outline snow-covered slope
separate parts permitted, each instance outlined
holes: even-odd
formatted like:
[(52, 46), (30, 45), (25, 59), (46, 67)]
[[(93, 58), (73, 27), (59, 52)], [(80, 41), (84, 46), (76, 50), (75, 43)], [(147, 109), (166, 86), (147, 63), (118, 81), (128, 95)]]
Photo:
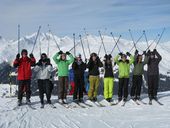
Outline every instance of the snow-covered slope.
[[(55, 110), (47, 105), (46, 104), (44, 109), (40, 109), (40, 105), (38, 96), (31, 98), (32, 102), (32, 107), (36, 108), (36, 110), (32, 109), (26, 105), (20, 107), (20, 108), (13, 110), (15, 108), (17, 99), (15, 98), (0, 98), (1, 103), (0, 106), (0, 128), (95, 128), (93, 127), (100, 128), (169, 128), (170, 124), (169, 119), (170, 121), (170, 92), (163, 92), (159, 94), (160, 101), (165, 105), (161, 106), (154, 102), (153, 101), (153, 105), (136, 105), (128, 101), (124, 107), (117, 105), (116, 106), (98, 107), (96, 106), (88, 108), (72, 108), (68, 109), (56, 103), (57, 96), (52, 96), (52, 101), (57, 108)], [(148, 102), (148, 99), (146, 95), (142, 96), (144, 102)]]
[[(65, 36), (65, 37), (60, 38), (54, 35), (54, 36), (48, 33), (40, 33), (39, 37), (38, 39), (33, 53), (37, 59), (38, 60), (40, 56), (40, 46), (41, 48), (41, 52), (46, 52), (47, 54), (48, 48), (48, 42), (49, 44), (49, 57), (52, 58), (52, 57), (55, 53), (59, 51), (56, 44), (55, 39), (59, 45), (61, 49), (61, 50), (66, 51), (70, 50), (73, 46), (73, 41), (72, 37)], [(0, 63), (3, 61), (9, 61), (11, 64), (18, 51), (17, 41), (7, 41), (1, 37), (0, 42), (0, 46), (1, 44), (0, 51)], [(160, 53), (162, 55), (163, 59), (160, 64), (160, 73), (167, 75), (167, 72), (170, 71), (169, 65), (170, 61), (169, 50), (170, 52), (170, 42), (163, 42), (165, 43), (160, 43), (157, 47), (157, 49)], [(89, 51), (87, 46), (87, 38), (90, 46), (90, 48), (91, 52), (95, 52), (98, 53), (101, 43), (100, 37), (92, 35), (88, 35), (86, 39), (86, 36), (82, 37), (83, 41), (83, 45), (84, 45), (87, 58), (89, 57)], [(26, 48), (30, 53), (32, 50), (36, 35), (36, 33), (34, 33), (34, 34), (20, 38), (21, 45), (20, 43), (20, 49)], [(133, 42), (132, 41), (121, 38), (119, 44), (119, 46), (122, 52), (126, 52), (130, 50), (133, 46)], [(110, 53), (115, 43), (112, 37), (110, 36), (105, 35), (104, 38), (104, 43), (108, 54), (109, 53)], [(147, 47), (147, 43), (143, 41), (142, 41), (137, 44), (137, 46), (141, 54)], [(81, 44), (79, 43), (76, 48), (76, 53), (80, 53), (83, 55)], [(117, 46), (111, 55), (115, 56), (119, 52), (117, 48)], [(102, 46), (100, 53), (100, 57), (103, 57), (105, 53), (103, 48)], [(155, 43), (151, 46), (151, 50), (153, 50), (156, 44)], [(78, 34), (77, 37), (76, 43), (80, 42), (79, 41)], [(149, 44), (153, 42), (154, 41), (150, 39)], [(131, 53), (134, 53), (134, 48)], [(73, 53), (73, 49), (71, 52)], [(54, 64), (53, 60), (52, 63)], [(116, 36), (115, 39), (117, 39)]]

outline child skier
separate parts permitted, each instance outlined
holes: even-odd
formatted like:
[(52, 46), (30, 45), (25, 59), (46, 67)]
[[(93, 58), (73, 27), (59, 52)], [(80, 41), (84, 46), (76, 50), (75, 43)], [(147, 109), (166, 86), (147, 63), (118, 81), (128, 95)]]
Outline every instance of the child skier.
[[(148, 58), (149, 56), (148, 64), (148, 68), (147, 72), (148, 78), (148, 93), (150, 101), (151, 103), (152, 99), (153, 99), (157, 101), (158, 100), (157, 98), (157, 94), (159, 83), (159, 64), (162, 59), (161, 55), (158, 53), (156, 49), (154, 49), (153, 52), (150, 52), (150, 49), (148, 52)], [(157, 59), (156, 57), (157, 55)]]
[(88, 94), (89, 100), (96, 101), (97, 101), (97, 94), (99, 83), (99, 67), (103, 67), (103, 65), (96, 53), (92, 53), (90, 56), (89, 63), (88, 61), (87, 67), (89, 70), (89, 78), (90, 86)]
[(104, 76), (104, 98), (109, 102), (111, 102), (113, 94), (114, 79), (113, 71), (112, 60), (111, 61), (112, 57), (109, 53), (109, 55), (105, 55), (104, 58), (105, 58), (104, 63), (104, 67), (105, 71)]
[(18, 106), (22, 105), (22, 101), (23, 93), (26, 92), (26, 103), (29, 104), (30, 104), (31, 88), (30, 90), (31, 78), (32, 75), (31, 66), (34, 66), (36, 61), (32, 53), (28, 56), (30, 56), (30, 59), (27, 55), (28, 53), (26, 49), (23, 49), (21, 52), (21, 59), (20, 56), (19, 52), (16, 56), (16, 58), (13, 64), (15, 68), (18, 68), (18, 79), (17, 77), (18, 81)]
[[(82, 61), (81, 56), (81, 54), (78, 54), (76, 57), (76, 58), (73, 64), (72, 63), (72, 67), (74, 71), (74, 76), (75, 88), (73, 96), (73, 101), (78, 102), (83, 102), (83, 97), (84, 81), (84, 72), (86, 69), (86, 64)], [(78, 100), (77, 98), (77, 93), (79, 96)]]
[(49, 104), (51, 104), (51, 99), (50, 101), (51, 95), (51, 91), (52, 93), (51, 88), (50, 78), (51, 76), (52, 66), (50, 62), (50, 60), (45, 53), (42, 53), (41, 56), (41, 58), (38, 63), (37, 63), (35, 68), (34, 69), (36, 73), (37, 71), (37, 78), (38, 82), (39, 94), (41, 104), (41, 108), (44, 108), (44, 92), (46, 95), (48, 105)]
[[(64, 53), (61, 51), (60, 51), (54, 55), (53, 59), (58, 66), (58, 70), (59, 82), (58, 98), (59, 103), (64, 103), (64, 104), (66, 103), (66, 99), (68, 86), (68, 69), (70, 64), (73, 63), (74, 59), (74, 58), (71, 53), (68, 52)], [(67, 54), (70, 58), (68, 61), (66, 58)]]
[(138, 50), (135, 51), (134, 62), (133, 76), (132, 80), (131, 95), (132, 100), (140, 100), (141, 89), (142, 83), (142, 77), (144, 76), (142, 76), (144, 73), (144, 65), (147, 64), (148, 60), (148, 56), (147, 58), (145, 50), (143, 53), (145, 56), (144, 61), (141, 60), (143, 59), (142, 55), (138, 54)]
[[(122, 99), (123, 96), (123, 99), (124, 103), (127, 99), (128, 95), (128, 87), (129, 81), (130, 69), (130, 65), (134, 62), (134, 58), (128, 51), (125, 56), (125, 54), (119, 53), (120, 54), (116, 56), (114, 60), (115, 60), (116, 63), (119, 67), (119, 82), (118, 97), (118, 98), (119, 103)], [(131, 57), (130, 58), (130, 60), (127, 59), (127, 56)], [(121, 57), (120, 61), (119, 59), (118, 61), (119, 57)]]

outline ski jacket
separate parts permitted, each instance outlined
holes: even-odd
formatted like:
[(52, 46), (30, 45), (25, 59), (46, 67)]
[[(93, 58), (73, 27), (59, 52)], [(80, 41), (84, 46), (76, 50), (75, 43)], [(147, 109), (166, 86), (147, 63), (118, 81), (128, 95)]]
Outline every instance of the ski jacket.
[(60, 57), (60, 54), (58, 53), (56, 53), (53, 58), (53, 59), (57, 65), (58, 67), (58, 76), (68, 76), (68, 74), (69, 70), (68, 72), (69, 66), (72, 62), (73, 64), (74, 58), (71, 53), (69, 56), (71, 58), (68, 60), (62, 60), (58, 57)]
[(78, 64), (77, 61), (74, 61), (73, 65), (72, 63), (72, 68), (74, 71), (75, 78), (76, 77), (80, 77), (78, 76), (83, 77), (84, 77), (84, 72), (86, 69), (86, 64), (83, 62), (80, 63), (82, 64)]
[(94, 76), (98, 76), (99, 74), (99, 67), (103, 67), (103, 65), (99, 58), (95, 61), (94, 62), (91, 58), (89, 61), (87, 65), (87, 67), (89, 70), (89, 77), (90, 75)]
[(156, 51), (155, 54), (157, 57), (158, 58), (151, 59), (149, 56), (148, 63), (148, 67), (147, 74), (150, 75), (159, 75), (159, 64), (162, 59), (161, 55)]
[(104, 68), (105, 70), (104, 77), (114, 77), (113, 73), (113, 69), (112, 64), (106, 64), (105, 62)]
[(31, 79), (32, 74), (31, 67), (32, 66), (34, 66), (36, 62), (35, 58), (24, 57), (23, 59), (23, 57), (19, 59), (15, 59), (13, 63), (13, 66), (17, 68), (18, 66), (18, 75), (17, 79), (20, 80), (27, 80)]
[(47, 61), (46, 65), (44, 62), (43, 64), (41, 58), (38, 63), (36, 65), (34, 69), (35, 72), (37, 73), (36, 76), (37, 79), (40, 80), (50, 79), (52, 70), (52, 66), (49, 59), (47, 59), (46, 63)]
[(119, 78), (129, 78), (130, 72), (130, 65), (133, 64), (134, 60), (134, 58), (131, 54), (130, 59), (131, 60), (126, 60), (124, 63), (122, 60), (118, 60), (118, 59), (120, 56), (121, 55), (117, 55), (114, 60), (119, 67), (118, 72), (119, 70)]
[(137, 55), (135, 55), (134, 58), (134, 64), (133, 75), (143, 75), (144, 71), (144, 65), (148, 63), (148, 58), (146, 55), (143, 62), (139, 63), (137, 63)]

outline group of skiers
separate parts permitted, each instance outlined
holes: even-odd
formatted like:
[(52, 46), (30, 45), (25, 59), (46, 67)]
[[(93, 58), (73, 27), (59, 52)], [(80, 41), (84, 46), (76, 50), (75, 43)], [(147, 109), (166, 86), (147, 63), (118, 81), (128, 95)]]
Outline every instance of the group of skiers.
[[(117, 63), (118, 67), (119, 78), (118, 95), (118, 101), (127, 101), (128, 95), (128, 89), (130, 73), (130, 66), (134, 64), (133, 72), (132, 85), (130, 95), (132, 100), (140, 100), (140, 96), (143, 79), (142, 79), (144, 72), (144, 65), (147, 64), (148, 66), (147, 74), (148, 82), (148, 94), (150, 101), (154, 99), (157, 100), (157, 94), (159, 82), (159, 63), (162, 58), (155, 48), (153, 51), (144, 51), (141, 56), (136, 49), (134, 56), (127, 52), (126, 54), (120, 53), (113, 59), (111, 54), (104, 56), (104, 60), (103, 63), (96, 53), (91, 53), (89, 61), (85, 60), (84, 63), (80, 54), (74, 57), (69, 51), (65, 53), (62, 51), (57, 52), (53, 57), (54, 62), (57, 64), (59, 82), (58, 87), (58, 102), (62, 104), (67, 103), (68, 83), (69, 67), (73, 67), (72, 68), (74, 75), (74, 79), (73, 102), (83, 102), (83, 95), (85, 82), (84, 77), (85, 70), (88, 69), (89, 81), (88, 99), (92, 101), (97, 101), (97, 97), (99, 85), (99, 74), (100, 76), (99, 68), (104, 67), (104, 97), (108, 102), (112, 102), (113, 91), (114, 85), (114, 73), (113, 68)], [(53, 69), (50, 60), (45, 53), (42, 53), (40, 59), (37, 63), (32, 52), (28, 58), (28, 53), (26, 49), (23, 49), (21, 53), (21, 58), (19, 52), (16, 56), (14, 63), (14, 67), (18, 67), (18, 105), (22, 104), (23, 93), (26, 92), (26, 102), (30, 104), (31, 88), (30, 90), (31, 78), (31, 66), (34, 66), (34, 69), (37, 74), (38, 87), (40, 100), (42, 107), (44, 106), (44, 92), (46, 95), (48, 104), (51, 104), (52, 83), (51, 82), (51, 73)], [(144, 55), (144, 60), (142, 59)]]

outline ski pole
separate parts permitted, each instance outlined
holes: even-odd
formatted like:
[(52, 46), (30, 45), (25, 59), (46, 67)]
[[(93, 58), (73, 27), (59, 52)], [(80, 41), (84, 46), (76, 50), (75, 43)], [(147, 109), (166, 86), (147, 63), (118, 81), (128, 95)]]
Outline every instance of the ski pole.
[[(114, 37), (115, 44), (110, 54), (112, 54), (114, 50), (117, 45), (117, 44), (119, 41), (121, 37), (121, 34), (118, 39), (117, 38), (117, 42)], [(112, 35), (112, 32), (111, 33)]]
[(160, 35), (159, 33), (150, 45), (149, 45), (145, 51), (146, 51), (150, 48)]
[[(136, 42), (135, 45), (137, 45), (137, 44), (141, 39), (143, 37), (144, 33), (142, 33), (142, 34)], [(135, 46), (133, 46), (130, 50), (129, 52), (131, 52)]]
[(49, 39), (47, 35), (47, 34), (45, 34), (46, 37), (48, 42), (47, 53), (48, 58), (49, 56)]
[(18, 23), (18, 53), (20, 53), (20, 25)]
[(49, 33), (51, 33), (52, 36), (54, 40), (59, 51), (60, 51), (60, 48), (52, 32), (48, 23)]
[(87, 42), (87, 43), (89, 54), (91, 54), (90, 48), (88, 38), (87, 34), (88, 35), (85, 28), (84, 29), (85, 34)]
[(39, 44), (40, 56), (41, 59), (41, 52), (42, 54), (41, 49), (41, 42), (39, 37)]
[(154, 48), (155, 50), (160, 41), (164, 33), (165, 29), (166, 28), (164, 28), (159, 38), (157, 43), (156, 44), (155, 48)]
[(79, 36), (82, 47), (83, 53), (86, 61), (86, 57), (84, 48), (81, 36), (80, 34)]
[(32, 49), (31, 53), (33, 53), (37, 40), (40, 32), (41, 26), (39, 26), (38, 30), (34, 44)]
[(137, 49), (134, 39), (132, 35), (131, 29), (129, 29), (129, 32), (134, 45), (135, 49)]
[(69, 52), (73, 50), (76, 46), (79, 46), (77, 45), (81, 42), (77, 42), (79, 43), (75, 44), (75, 46), (74, 46), (70, 49), (68, 50)]
[[(112, 32), (110, 33), (114, 41), (115, 43), (116, 41)], [(121, 52), (120, 47), (119, 49), (118, 42), (116, 45), (119, 51), (120, 52)], [(121, 34), (119, 37), (121, 38)]]
[(147, 48), (149, 45), (148, 41), (145, 30), (142, 32), (144, 32), (144, 36), (147, 44)]
[(75, 42), (76, 44), (75, 37), (75, 33), (73, 33), (73, 37), (74, 49), (74, 56), (76, 56), (76, 49), (75, 44), (76, 46)]
[(101, 42), (103, 46), (105, 53), (106, 54), (107, 54), (105, 46), (103, 40), (102, 36), (100, 31), (97, 32), (99, 33), (101, 40)]

